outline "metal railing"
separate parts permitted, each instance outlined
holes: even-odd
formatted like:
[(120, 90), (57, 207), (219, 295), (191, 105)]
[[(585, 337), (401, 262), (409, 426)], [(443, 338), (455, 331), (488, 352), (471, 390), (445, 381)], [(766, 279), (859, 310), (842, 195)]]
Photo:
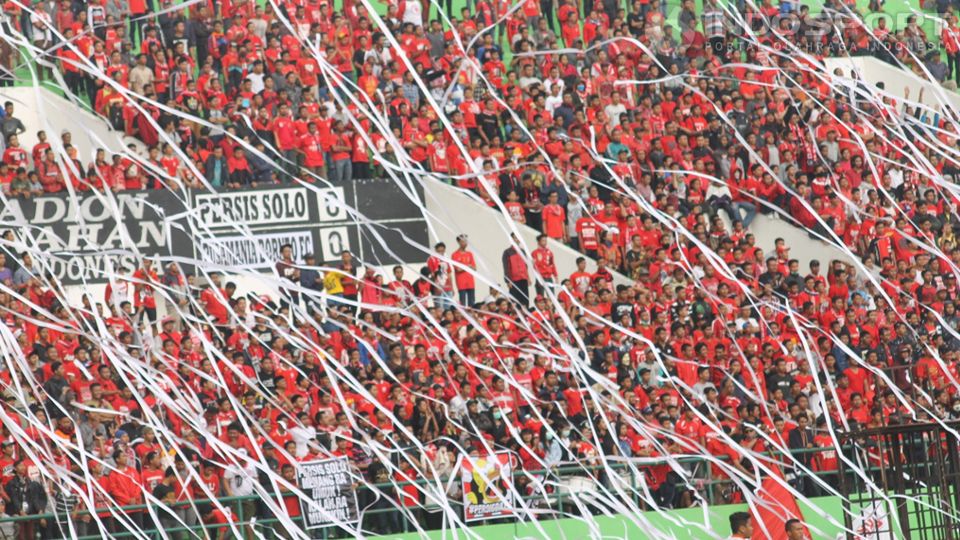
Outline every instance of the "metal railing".
[[(154, 504), (137, 505), (70, 512), (0, 517), (0, 525), (30, 523), (36, 528), (43, 521), (57, 533), (53, 536), (66, 536), (67, 523), (86, 516), (99, 515), (111, 512), (111, 517), (101, 518), (108, 531), (99, 526), (89, 535), (69, 534), (83, 540), (103, 538), (106, 531), (113, 538), (163, 538), (150, 513), (167, 517), (178, 526), (162, 526), (163, 531), (169, 538), (219, 538), (215, 530), (231, 526), (219, 523), (185, 526), (171, 515), (169, 510)], [(619, 463), (512, 472), (514, 478), (552, 478), (554, 486), (559, 487), (563, 479), (586, 476), (597, 483), (609, 482), (611, 473), (619, 475), (621, 481), (629, 480), (635, 506), (643, 510), (651, 509), (638, 488), (646, 483), (637, 477), (646, 468), (671, 463), (689, 467), (698, 474), (675, 484), (682, 490), (697, 490), (710, 504), (728, 504), (716, 496), (735, 483), (731, 480), (714, 478), (712, 463), (704, 457), (687, 456), (669, 460), (645, 461), (641, 464)], [(413, 481), (380, 483), (363, 487), (357, 492), (368, 492), (362, 500), (376, 494), (370, 502), (382, 500), (382, 495), (393, 496), (379, 508), (365, 508), (361, 501), (361, 529), (382, 534), (397, 534), (429, 529), (417, 515), (440, 511), (444, 506), (437, 504), (404, 504), (399, 492), (404, 486), (432, 484), (430, 480), (420, 479)], [(255, 528), (263, 538), (290, 537), (279, 533), (282, 529), (281, 520), (271, 515), (259, 494), (187, 501), (169, 505), (172, 510), (185, 509), (188, 513), (204, 505), (231, 507), (237, 529)], [(523, 501), (539, 510), (538, 519), (570, 517), (579, 513), (585, 498), (582, 494), (570, 494), (555, 490), (547, 496), (541, 494), (522, 497)], [(112, 516), (121, 514), (127, 517), (138, 514), (146, 517), (138, 532), (131, 531), (128, 524), (118, 523)], [(819, 448), (764, 452), (770, 458), (790, 453), (793, 457), (830, 450), (832, 446)], [(336, 537), (339, 528), (334, 524), (317, 530), (321, 538)], [(382, 514), (386, 523), (395, 525), (386, 530), (375, 524)], [(246, 515), (249, 502), (257, 503), (255, 515)], [(811, 472), (816, 476), (836, 476), (836, 471)], [(282, 494), (274, 494), (270, 496), (282, 506)], [(301, 517), (289, 518), (295, 523), (303, 522)], [(514, 518), (497, 518), (498, 523)], [(725, 455), (714, 458), (725, 461)], [(56, 529), (58, 522), (63, 529)]]

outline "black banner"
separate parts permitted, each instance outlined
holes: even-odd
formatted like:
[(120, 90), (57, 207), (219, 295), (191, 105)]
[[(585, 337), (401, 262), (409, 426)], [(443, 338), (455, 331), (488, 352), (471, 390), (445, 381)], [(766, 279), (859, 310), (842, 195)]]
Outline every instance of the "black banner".
[(174, 192), (159, 191), (125, 191), (114, 193), (57, 194), (26, 199), (8, 199), (0, 213), (0, 226), (14, 226), (30, 248), (44, 255), (36, 258), (37, 266), (55, 280), (66, 285), (107, 282), (109, 274), (119, 272), (122, 267), (136, 268), (138, 256), (167, 258), (172, 257), (194, 258), (193, 242), (181, 223), (187, 206)]
[[(110, 194), (92, 192), (50, 195), (29, 199), (10, 199), (0, 211), (0, 225), (19, 229), (26, 244), (43, 254), (38, 264), (57, 281), (65, 285), (106, 283), (110, 274), (139, 266), (138, 259), (146, 256), (162, 262), (173, 258), (196, 259), (224, 270), (269, 270), (278, 258), (280, 246), (290, 243), (294, 248), (294, 259), (301, 262), (307, 253), (315, 254), (318, 264), (333, 264), (340, 260), (341, 251), (350, 250), (362, 264), (383, 265), (424, 262), (428, 256), (417, 245), (427, 245), (427, 226), (417, 202), (424, 198), (421, 186), (402, 187), (389, 180), (361, 180), (337, 186), (286, 184), (214, 194), (195, 191), (183, 195), (164, 190), (126, 191)], [(185, 271), (192, 272), (191, 264), (184, 264)]]
[(349, 461), (347, 457), (300, 463), (297, 467), (298, 488), (308, 497), (300, 501), (305, 530), (309, 530), (329, 525), (353, 524), (359, 522), (359, 512), (358, 503), (351, 476)]

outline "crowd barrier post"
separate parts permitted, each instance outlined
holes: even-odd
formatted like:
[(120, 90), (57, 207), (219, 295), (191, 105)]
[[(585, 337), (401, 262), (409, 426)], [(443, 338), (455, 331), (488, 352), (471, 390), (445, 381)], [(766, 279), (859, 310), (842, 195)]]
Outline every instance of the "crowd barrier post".
[(639, 494), (636, 489), (637, 485), (637, 479), (634, 467), (630, 467), (629, 471), (630, 475), (630, 480), (631, 488), (633, 488), (633, 496), (635, 503), (638, 507), (641, 503), (640, 499)]
[(708, 462), (706, 464), (706, 474), (707, 498), (713, 505), (714, 497), (714, 482), (712, 472), (712, 468)]

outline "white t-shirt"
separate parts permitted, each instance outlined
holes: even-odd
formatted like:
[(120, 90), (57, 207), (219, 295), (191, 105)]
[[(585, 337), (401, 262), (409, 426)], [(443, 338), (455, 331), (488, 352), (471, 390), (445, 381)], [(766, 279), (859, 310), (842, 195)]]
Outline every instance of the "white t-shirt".
[(626, 112), (626, 106), (622, 103), (615, 104), (611, 103), (605, 107), (605, 112), (608, 118), (608, 124), (611, 129), (620, 126), (620, 115)]
[(252, 73), (247, 74), (247, 78), (252, 81), (251, 91), (255, 94), (259, 93), (264, 90), (265, 86), (264, 82), (265, 74), (263, 73)]
[(303, 427), (297, 426), (289, 429), (289, 433), (296, 446), (296, 458), (302, 458), (308, 454), (308, 443), (316, 438), (317, 433), (315, 427)]
[(563, 100), (562, 96), (558, 95), (552, 95), (547, 97), (545, 101), (545, 108), (548, 113), (553, 114), (556, 108), (562, 104)]
[(402, 19), (403, 23), (411, 23), (417, 26), (422, 26), (422, 6), (418, 0), (407, 0), (404, 5), (404, 10)]
[(253, 494), (254, 490), (254, 483), (256, 479), (256, 468), (252, 465), (245, 465), (235, 464), (227, 467), (224, 473), (224, 480), (230, 487), (233, 496), (245, 496)]
[(36, 10), (30, 15), (30, 20), (32, 28), (34, 42), (52, 41), (52, 33), (50, 25), (52, 24), (51, 18), (46, 12)]

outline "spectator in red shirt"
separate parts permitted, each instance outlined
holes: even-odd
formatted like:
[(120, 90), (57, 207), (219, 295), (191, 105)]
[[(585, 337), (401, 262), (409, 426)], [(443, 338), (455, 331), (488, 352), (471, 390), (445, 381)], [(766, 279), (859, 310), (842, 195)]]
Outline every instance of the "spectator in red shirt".
[(474, 275), (477, 269), (476, 261), (472, 252), (467, 249), (468, 240), (466, 235), (461, 235), (457, 237), (458, 247), (451, 256), (451, 260), (458, 265), (454, 266), (455, 279), (460, 303), (466, 306), (472, 306), (476, 304), (475, 289), (475, 280)]
[(559, 195), (555, 192), (551, 192), (548, 197), (548, 204), (544, 206), (542, 211), (543, 229), (543, 233), (552, 238), (566, 242), (568, 241), (566, 221), (566, 211), (558, 203)]
[(348, 182), (353, 178), (351, 153), (353, 152), (353, 143), (352, 130), (342, 122), (336, 121), (333, 125), (333, 130), (331, 148), (331, 162), (328, 168), (330, 181), (335, 183)]
[(526, 305), (529, 301), (529, 287), (527, 263), (526, 259), (518, 248), (520, 242), (515, 235), (511, 234), (511, 244), (504, 252), (502, 258), (503, 269), (506, 282), (509, 288), (511, 296), (522, 305)]
[(537, 295), (543, 294), (545, 284), (556, 284), (558, 275), (553, 253), (548, 246), (548, 237), (544, 234), (537, 236), (537, 243), (538, 247), (532, 252), (533, 266), (537, 273), (539, 278), (536, 285)]

